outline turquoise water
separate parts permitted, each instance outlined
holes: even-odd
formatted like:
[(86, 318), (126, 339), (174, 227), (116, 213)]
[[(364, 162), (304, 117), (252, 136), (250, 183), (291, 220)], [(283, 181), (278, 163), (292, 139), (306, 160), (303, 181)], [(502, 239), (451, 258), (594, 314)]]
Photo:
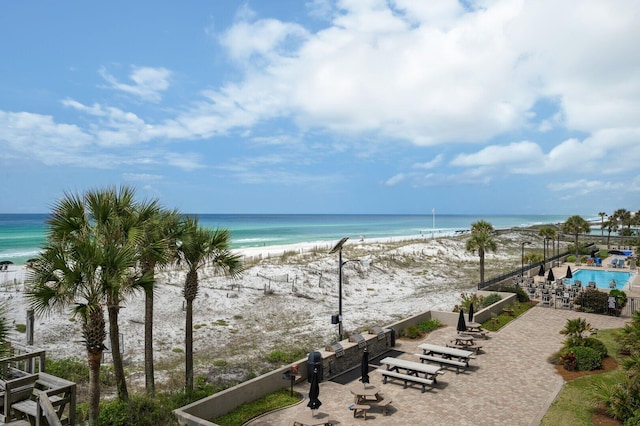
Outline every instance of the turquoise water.
[(616, 289), (622, 289), (628, 282), (631, 276), (629, 272), (598, 270), (591, 270), (579, 269), (572, 273), (573, 277), (570, 281), (573, 283), (574, 280), (580, 280), (584, 288), (590, 281), (596, 282), (596, 286), (601, 289), (610, 289), (609, 283), (614, 279), (616, 283)]
[[(457, 231), (469, 229), (471, 224), (479, 220), (489, 221), (495, 228), (500, 229), (546, 223), (560, 223), (568, 217), (563, 215), (411, 215), (355, 215), (233, 214), (201, 214), (199, 216), (201, 225), (214, 228), (218, 227), (230, 229), (232, 237), (231, 248), (240, 248), (279, 245), (308, 242), (325, 242), (337, 241), (345, 235), (353, 239), (366, 238), (377, 238), (424, 235), (429, 236), (453, 235)], [(45, 241), (47, 214), (0, 214), (0, 260), (8, 260), (18, 264), (24, 264), (28, 259), (36, 256)]]

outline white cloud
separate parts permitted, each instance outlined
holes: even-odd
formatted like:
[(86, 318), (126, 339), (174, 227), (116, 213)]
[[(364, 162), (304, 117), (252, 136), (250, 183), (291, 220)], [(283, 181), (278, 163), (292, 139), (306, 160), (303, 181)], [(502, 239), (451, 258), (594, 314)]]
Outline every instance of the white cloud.
[(136, 96), (143, 100), (153, 102), (158, 102), (162, 99), (161, 93), (168, 89), (170, 76), (172, 72), (164, 68), (140, 67), (133, 67), (131, 72), (129, 78), (135, 84), (128, 84), (119, 82), (114, 76), (107, 72), (106, 68), (102, 67), (99, 71), (100, 75), (109, 83), (112, 89)]
[(402, 173), (400, 173), (388, 179), (384, 182), (384, 185), (389, 186), (394, 186), (398, 184), (406, 179), (406, 175)]
[(513, 143), (506, 146), (499, 146), (495, 145), (489, 146), (473, 154), (460, 154), (451, 161), (451, 165), (468, 167), (483, 166), (507, 166), (511, 168), (519, 166), (524, 163), (541, 163), (543, 159), (543, 154), (540, 148), (537, 144), (526, 141)]
[(423, 163), (417, 163), (412, 166), (413, 168), (424, 169), (431, 169), (437, 166), (442, 163), (444, 159), (444, 155), (443, 154), (439, 154), (430, 161)]

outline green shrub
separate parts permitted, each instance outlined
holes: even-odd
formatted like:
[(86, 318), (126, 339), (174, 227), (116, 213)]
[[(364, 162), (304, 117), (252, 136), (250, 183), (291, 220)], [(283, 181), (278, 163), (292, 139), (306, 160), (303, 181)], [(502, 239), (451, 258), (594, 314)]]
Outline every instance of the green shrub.
[(18, 332), (23, 333), (27, 332), (26, 331), (26, 324), (15, 324), (15, 328)]
[(627, 296), (625, 292), (621, 290), (617, 289), (612, 289), (609, 293), (610, 298), (611, 297), (615, 297), (619, 309), (621, 309), (625, 307), (627, 303)]
[(411, 325), (405, 328), (404, 335), (410, 339), (414, 339), (422, 337), (422, 334), (416, 325)]
[(576, 303), (580, 305), (580, 310), (584, 312), (602, 314), (608, 312), (608, 294), (597, 290), (589, 289), (581, 293), (580, 297), (576, 298)]
[(522, 287), (518, 286), (519, 287), (509, 286), (503, 286), (497, 291), (503, 292), (516, 293), (517, 295), (518, 302), (523, 303), (531, 301), (528, 295)]
[(293, 362), (300, 359), (304, 358), (306, 353), (304, 351), (297, 349), (293, 350), (286, 351), (280, 350), (275, 350), (267, 355), (267, 360), (271, 363), (278, 364), (285, 364)]
[(483, 299), (482, 304), (480, 307), (484, 308), (492, 305), (498, 302), (503, 299), (502, 298), (499, 294), (495, 293), (491, 293)]
[(602, 368), (602, 361), (600, 355), (596, 350), (589, 347), (581, 346), (577, 346), (569, 349), (569, 352), (571, 352), (575, 355), (576, 361), (576, 369), (580, 371), (589, 371)]
[(597, 351), (602, 359), (604, 359), (608, 354), (607, 348), (605, 344), (601, 341), (596, 338), (590, 337), (583, 339), (583, 343), (585, 347), (588, 347), (593, 349)]
[(123, 402), (118, 400), (103, 402), (102, 401), (98, 421), (98, 425), (103, 426), (124, 426), (131, 425), (146, 426), (169, 425), (179, 425), (171, 410), (176, 407), (165, 405), (161, 400), (138, 395), (134, 395), (130, 397), (128, 402)]
[(416, 325), (419, 331), (423, 333), (427, 333), (432, 331), (438, 328), (441, 324), (439, 320), (437, 319), (431, 319), (426, 321), (420, 322)]
[(67, 358), (63, 359), (48, 359), (46, 363), (46, 373), (77, 383), (87, 383), (89, 376), (89, 370), (87, 362), (76, 358)]

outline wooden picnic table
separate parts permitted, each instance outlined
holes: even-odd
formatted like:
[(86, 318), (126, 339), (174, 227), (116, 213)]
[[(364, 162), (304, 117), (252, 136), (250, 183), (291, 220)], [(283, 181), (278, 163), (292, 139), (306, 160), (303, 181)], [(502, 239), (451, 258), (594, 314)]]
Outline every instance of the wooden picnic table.
[(471, 358), (475, 358), (474, 357), (473, 351), (466, 350), (462, 349), (452, 348), (444, 346), (430, 344), (424, 343), (426, 344), (419, 344), (418, 348), (423, 350), (423, 355), (438, 355), (449, 358), (456, 358), (460, 361), (467, 361)]
[(440, 367), (428, 364), (391, 357), (387, 357), (381, 360), (381, 363), (386, 365), (387, 370), (397, 371), (400, 369), (405, 370), (408, 375), (413, 375), (418, 376), (421, 372), (425, 378), (431, 379), (435, 382), (438, 374), (444, 374), (444, 370)]
[(334, 420), (328, 413), (318, 412), (314, 414), (310, 409), (309, 411), (305, 411), (297, 415), (294, 419), (294, 426), (322, 426), (331, 425), (333, 420)]

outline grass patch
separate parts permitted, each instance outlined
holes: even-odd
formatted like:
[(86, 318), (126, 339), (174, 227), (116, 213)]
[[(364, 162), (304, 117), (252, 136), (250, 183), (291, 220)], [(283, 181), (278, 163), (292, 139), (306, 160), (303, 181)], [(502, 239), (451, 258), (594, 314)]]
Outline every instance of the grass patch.
[(532, 305), (525, 303), (516, 303), (507, 308), (513, 310), (513, 314), (502, 313), (498, 315), (492, 315), (492, 318), (486, 321), (482, 324), (483, 328), (489, 331), (497, 331), (508, 323), (514, 320), (532, 307)]
[(16, 330), (21, 333), (25, 333), (26, 331), (26, 324), (16, 324), (15, 327)]
[(229, 324), (226, 320), (220, 319), (212, 323), (212, 325), (217, 326), (228, 326)]
[(292, 405), (300, 401), (303, 397), (298, 392), (294, 392), (292, 397), (289, 389), (285, 388), (284, 389), (268, 394), (257, 400), (249, 403), (243, 404), (229, 413), (211, 420), (212, 422), (221, 426), (234, 426), (241, 425), (253, 418), (264, 413)]

